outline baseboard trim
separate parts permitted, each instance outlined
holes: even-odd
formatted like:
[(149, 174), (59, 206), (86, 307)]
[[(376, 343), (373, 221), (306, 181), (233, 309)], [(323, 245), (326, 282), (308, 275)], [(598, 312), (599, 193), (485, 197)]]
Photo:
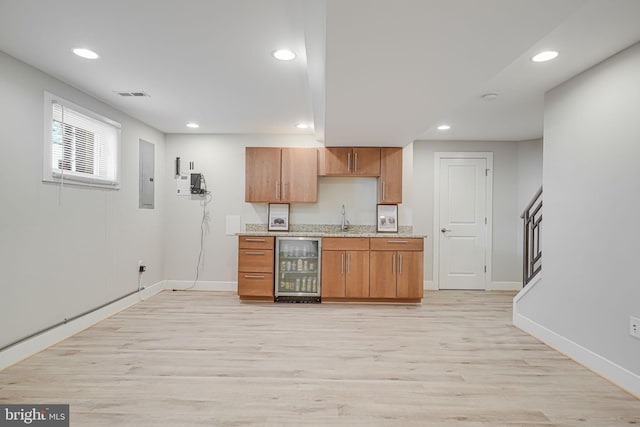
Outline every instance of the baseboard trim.
[(182, 290), (205, 291), (218, 291), (237, 292), (237, 282), (233, 281), (197, 281), (194, 287), (194, 281), (176, 280), (167, 280), (165, 283), (165, 290)]
[(640, 376), (595, 353), (543, 326), (518, 312), (516, 303), (514, 304), (513, 313), (513, 323), (517, 327), (536, 338), (590, 370), (606, 379), (629, 393), (635, 397), (640, 399)]
[(491, 281), (487, 290), (492, 291), (496, 291), (500, 290), (509, 291), (518, 290), (522, 289), (522, 282), (500, 281)]
[(60, 326), (49, 330), (6, 349), (0, 353), (0, 371), (27, 358), (69, 337), (74, 335), (119, 312), (129, 307), (162, 291), (165, 289), (165, 283), (161, 281), (127, 297), (85, 315)]
[[(507, 291), (522, 290), (522, 282), (498, 281), (494, 281), (488, 283), (487, 291), (499, 291), (503, 290)], [(424, 283), (424, 290), (439, 290), (438, 286), (436, 282), (432, 280), (429, 281), (425, 280)]]
[(514, 313), (515, 311), (516, 303), (521, 299), (528, 293), (533, 289), (535, 288), (537, 284), (541, 282), (542, 278), (542, 272), (539, 272), (527, 285), (522, 288), (520, 292), (515, 296), (513, 301), (514, 307)]

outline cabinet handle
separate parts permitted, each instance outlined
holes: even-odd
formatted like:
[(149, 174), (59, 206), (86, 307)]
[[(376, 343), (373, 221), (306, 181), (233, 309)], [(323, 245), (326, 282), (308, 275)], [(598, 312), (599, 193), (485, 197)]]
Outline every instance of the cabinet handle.
[(244, 278), (249, 279), (264, 279), (265, 277), (266, 276), (250, 275), (244, 275)]
[(349, 254), (351, 253), (347, 254), (347, 273), (350, 274), (350, 264), (351, 254)]
[(382, 183), (382, 200), (385, 201), (386, 199), (386, 183), (384, 180)]
[(259, 252), (254, 251), (250, 252), (245, 252), (245, 255), (265, 255), (265, 252)]
[(245, 238), (245, 241), (250, 242), (265, 242), (265, 239), (263, 238)]
[(358, 154), (356, 151), (354, 154), (354, 173), (357, 173), (358, 165)]
[(279, 189), (279, 182), (277, 179), (275, 182), (276, 200), (280, 200)]
[(402, 275), (403, 271), (403, 255), (399, 255), (399, 274)]
[(287, 196), (286, 197), (287, 190), (287, 183), (283, 182), (282, 200), (286, 200)]
[(393, 255), (392, 264), (392, 272), (395, 276), (396, 272), (396, 254)]
[(408, 240), (388, 240), (387, 243), (394, 243), (401, 244), (405, 244), (409, 243)]
[(348, 172), (351, 173), (351, 154), (349, 151), (348, 156), (348, 163), (347, 161), (348, 165), (347, 165), (348, 167)]
[(345, 271), (345, 255), (343, 252), (341, 255), (341, 274), (344, 275)]

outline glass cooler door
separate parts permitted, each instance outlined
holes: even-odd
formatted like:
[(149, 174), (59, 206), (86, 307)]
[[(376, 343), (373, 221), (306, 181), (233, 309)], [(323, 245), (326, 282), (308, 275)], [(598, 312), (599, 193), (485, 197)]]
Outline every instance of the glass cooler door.
[[(297, 297), (302, 298), (307, 297), (320, 299), (320, 268), (321, 238), (295, 237), (277, 237), (276, 242), (276, 275), (275, 292), (276, 302), (281, 297)], [(282, 298), (285, 300), (294, 298)]]

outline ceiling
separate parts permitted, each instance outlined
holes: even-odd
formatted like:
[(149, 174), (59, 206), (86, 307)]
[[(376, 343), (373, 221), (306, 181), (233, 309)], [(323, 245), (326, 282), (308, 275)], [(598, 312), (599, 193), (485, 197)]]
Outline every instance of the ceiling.
[[(80, 0), (0, 0), (0, 50), (49, 74), (166, 133), (212, 133), (235, 134), (261, 133), (312, 134), (329, 146), (351, 145), (403, 146), (415, 140), (524, 140), (542, 137), (544, 92), (640, 40), (640, 0), (129, 0), (92, 1)], [(547, 48), (561, 52), (557, 59), (540, 65), (529, 60), (532, 55)], [(299, 56), (291, 62), (275, 61), (272, 51), (287, 46)], [(79, 58), (70, 51), (76, 47), (91, 48), (101, 56), (96, 61)], [(122, 97), (115, 92), (145, 91), (150, 97)], [(483, 93), (498, 93), (495, 101), (482, 101)], [(446, 133), (435, 129), (441, 122), (452, 125)], [(314, 128), (300, 131), (294, 124), (311, 123)], [(199, 130), (184, 127), (190, 120), (200, 124)]]

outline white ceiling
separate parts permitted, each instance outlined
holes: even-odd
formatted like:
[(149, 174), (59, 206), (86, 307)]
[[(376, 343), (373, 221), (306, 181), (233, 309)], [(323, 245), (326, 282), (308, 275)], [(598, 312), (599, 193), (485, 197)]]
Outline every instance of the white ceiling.
[[(542, 137), (543, 92), (640, 40), (640, 0), (127, 0), (94, 1), (78, 0), (0, 0), (0, 50), (76, 87), (166, 133), (313, 133), (328, 145), (370, 145), (403, 146), (417, 139), (523, 140)], [(549, 63), (535, 64), (529, 58), (543, 48), (558, 50), (561, 56)], [(271, 51), (287, 46), (299, 55), (293, 62), (280, 62), (271, 58)], [(70, 53), (73, 47), (87, 47), (101, 54), (96, 61), (83, 60)], [(117, 91), (144, 91), (151, 95), (147, 98), (119, 97)], [(498, 99), (487, 103), (479, 97), (486, 92), (498, 92)], [(313, 123), (316, 131), (295, 129), (297, 122)], [(453, 127), (445, 133), (434, 128), (445, 121)], [(189, 121), (199, 122), (200, 128), (192, 131), (184, 126)]]

